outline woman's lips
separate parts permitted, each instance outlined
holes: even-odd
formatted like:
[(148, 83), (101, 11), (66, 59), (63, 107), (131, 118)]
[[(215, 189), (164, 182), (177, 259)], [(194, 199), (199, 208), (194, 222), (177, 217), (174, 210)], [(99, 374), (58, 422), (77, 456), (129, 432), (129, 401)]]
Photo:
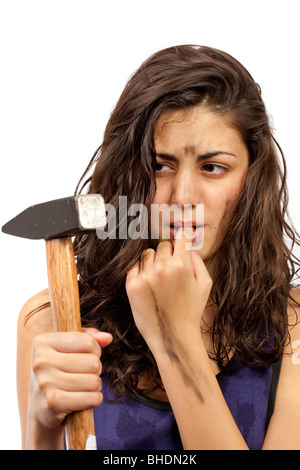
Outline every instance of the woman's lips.
[(170, 224), (170, 238), (174, 240), (176, 236), (177, 231), (182, 227), (187, 227), (192, 228), (192, 236), (191, 240), (193, 244), (197, 242), (203, 237), (204, 231), (204, 225), (200, 225), (195, 223), (196, 222), (189, 222), (177, 221), (175, 222)]

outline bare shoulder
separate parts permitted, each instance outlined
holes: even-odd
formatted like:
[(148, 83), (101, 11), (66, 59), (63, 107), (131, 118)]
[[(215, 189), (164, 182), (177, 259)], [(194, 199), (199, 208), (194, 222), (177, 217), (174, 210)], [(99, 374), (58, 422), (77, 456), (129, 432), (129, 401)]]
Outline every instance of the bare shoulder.
[(19, 314), (18, 323), (18, 332), (27, 335), (34, 336), (41, 333), (53, 331), (51, 310), (48, 289), (45, 289), (28, 299), (24, 304)]

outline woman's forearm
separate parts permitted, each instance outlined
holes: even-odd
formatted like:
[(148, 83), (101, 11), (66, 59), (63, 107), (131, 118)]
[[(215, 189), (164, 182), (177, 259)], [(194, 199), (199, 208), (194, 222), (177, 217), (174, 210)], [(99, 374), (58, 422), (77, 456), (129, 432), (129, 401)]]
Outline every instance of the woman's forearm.
[(205, 450), (218, 449), (226, 449), (247, 450), (248, 448), (229, 410), (221, 391), (216, 378), (211, 368), (205, 347), (200, 336), (192, 332), (189, 336), (189, 340), (185, 339), (185, 343), (177, 342), (175, 348), (156, 354), (156, 359), (161, 376), (177, 422), (184, 448), (192, 450), (201, 449)]
[(27, 423), (26, 442), (26, 450), (64, 450), (64, 427), (62, 426), (57, 429), (51, 429), (45, 428), (38, 423), (34, 420), (28, 419)]

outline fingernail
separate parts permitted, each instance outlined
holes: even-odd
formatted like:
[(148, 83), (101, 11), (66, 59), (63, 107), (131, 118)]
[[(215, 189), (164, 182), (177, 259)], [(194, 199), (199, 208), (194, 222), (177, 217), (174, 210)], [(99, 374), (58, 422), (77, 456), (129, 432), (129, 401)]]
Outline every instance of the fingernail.
[(192, 240), (193, 236), (193, 231), (192, 227), (184, 227), (184, 234), (185, 238), (189, 239), (187, 240)]
[(192, 227), (180, 227), (177, 231), (175, 235), (176, 240), (177, 239), (181, 239), (184, 237), (185, 239), (192, 240), (193, 236), (193, 231)]
[(176, 231), (175, 235), (175, 239), (181, 239), (183, 234), (183, 227), (181, 227)]

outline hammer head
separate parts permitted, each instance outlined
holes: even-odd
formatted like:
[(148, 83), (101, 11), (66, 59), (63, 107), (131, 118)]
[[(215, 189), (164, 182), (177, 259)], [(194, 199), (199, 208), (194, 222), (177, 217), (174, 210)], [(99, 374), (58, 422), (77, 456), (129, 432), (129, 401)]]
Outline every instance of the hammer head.
[(55, 200), (31, 206), (12, 219), (1, 228), (3, 232), (9, 234), (25, 238), (34, 239), (49, 239), (75, 235), (79, 233), (83, 233), (105, 227), (106, 223), (106, 215), (105, 204), (103, 198), (100, 194), (88, 194), (69, 197)]

